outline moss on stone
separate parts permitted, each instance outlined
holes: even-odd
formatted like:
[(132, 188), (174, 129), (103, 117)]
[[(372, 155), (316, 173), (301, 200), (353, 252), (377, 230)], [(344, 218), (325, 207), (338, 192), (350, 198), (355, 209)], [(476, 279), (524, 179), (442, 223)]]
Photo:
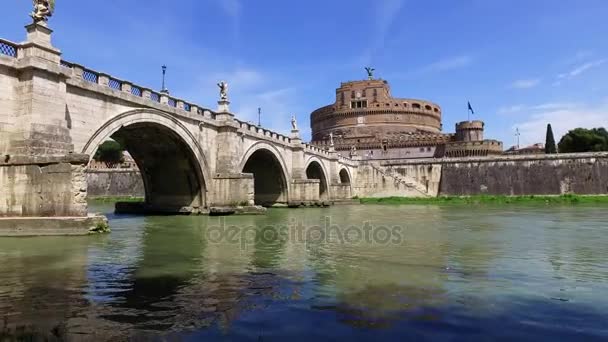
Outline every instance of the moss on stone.
[(89, 229), (89, 233), (92, 234), (103, 234), (110, 233), (111, 231), (108, 222), (105, 220), (101, 221), (99, 221), (95, 226)]

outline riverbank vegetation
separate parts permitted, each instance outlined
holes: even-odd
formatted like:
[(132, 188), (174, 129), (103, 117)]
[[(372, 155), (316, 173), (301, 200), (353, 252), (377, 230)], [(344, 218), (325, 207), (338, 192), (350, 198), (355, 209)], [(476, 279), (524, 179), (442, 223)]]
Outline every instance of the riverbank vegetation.
[(591, 203), (593, 204), (604, 203), (608, 204), (608, 196), (604, 195), (567, 195), (545, 196), (529, 195), (531, 196), (501, 196), (479, 195), (477, 196), (445, 196), (426, 198), (395, 197), (381, 198), (361, 198), (359, 203), (364, 204), (404, 205), (409, 204), (525, 204), (529, 203), (548, 204), (578, 204)]

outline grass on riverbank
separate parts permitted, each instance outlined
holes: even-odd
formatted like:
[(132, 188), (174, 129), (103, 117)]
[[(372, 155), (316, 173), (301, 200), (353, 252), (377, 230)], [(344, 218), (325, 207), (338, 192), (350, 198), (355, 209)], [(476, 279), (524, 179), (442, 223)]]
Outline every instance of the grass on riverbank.
[(94, 197), (89, 199), (90, 201), (97, 202), (105, 203), (122, 202), (144, 202), (144, 197), (119, 196), (109, 196), (107, 197)]
[(399, 197), (377, 198), (361, 198), (359, 203), (364, 204), (402, 205), (403, 204), (535, 204), (584, 204), (589, 203), (593, 204), (604, 203), (608, 204), (608, 196), (602, 195), (594, 196), (572, 195), (550, 196), (498, 196), (480, 195), (478, 196), (445, 196), (430, 198), (413, 198)]

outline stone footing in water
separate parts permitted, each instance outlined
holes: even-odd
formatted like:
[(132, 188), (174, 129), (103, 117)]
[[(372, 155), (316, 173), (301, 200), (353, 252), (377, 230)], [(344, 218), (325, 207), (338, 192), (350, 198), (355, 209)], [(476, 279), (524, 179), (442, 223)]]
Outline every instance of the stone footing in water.
[(290, 202), (288, 205), (289, 208), (293, 208), (318, 207), (327, 207), (331, 206), (334, 202), (324, 201), (298, 201), (294, 202)]
[(19, 237), (36, 236), (56, 236), (79, 235), (85, 235), (103, 233), (109, 232), (108, 222), (106, 216), (95, 214), (84, 217), (4, 217), (0, 218), (0, 236), (15, 236)]
[(152, 206), (143, 202), (117, 202), (115, 205), (115, 213), (120, 214), (154, 215), (212, 215), (216, 216), (229, 215), (258, 215), (265, 214), (267, 210), (266, 208), (259, 206), (248, 206), (226, 207), (212, 207), (209, 209), (200, 209), (189, 207), (160, 207)]
[(236, 207), (212, 207), (209, 212), (209, 215), (215, 216), (236, 215), (263, 215), (267, 213), (267, 209), (261, 206), (240, 206)]

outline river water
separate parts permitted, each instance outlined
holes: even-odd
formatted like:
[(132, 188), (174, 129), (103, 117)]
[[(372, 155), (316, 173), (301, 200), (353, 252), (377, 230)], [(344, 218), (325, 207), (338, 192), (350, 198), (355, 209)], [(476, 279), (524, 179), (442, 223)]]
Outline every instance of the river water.
[(91, 204), (91, 210), (108, 214), (113, 231), (109, 235), (84, 237), (0, 238), (0, 340), (23, 339), (119, 341), (124, 340), (199, 340), (207, 338), (262, 341), (347, 339), (352, 340), (595, 340), (608, 339), (608, 211), (605, 207), (583, 206), (435, 206), (349, 206), (320, 209), (274, 209), (264, 216), (223, 217), (165, 217), (113, 216), (111, 204)]

